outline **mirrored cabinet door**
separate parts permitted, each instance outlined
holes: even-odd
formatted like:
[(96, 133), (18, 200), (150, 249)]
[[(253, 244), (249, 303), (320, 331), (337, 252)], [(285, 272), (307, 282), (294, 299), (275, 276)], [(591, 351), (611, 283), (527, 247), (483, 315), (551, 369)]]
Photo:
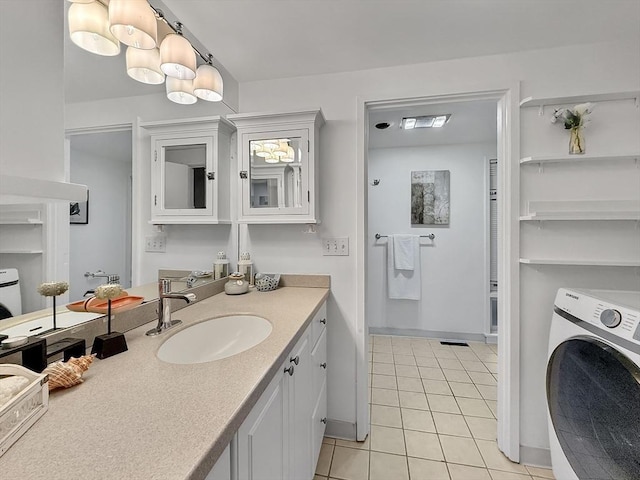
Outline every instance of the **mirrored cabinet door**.
[(230, 175), (231, 153), (231, 137), (235, 130), (233, 124), (220, 117), (204, 117), (164, 122), (141, 122), (140, 126), (149, 135), (151, 150), (151, 224), (196, 224), (201, 223), (214, 224), (231, 222)]
[(212, 166), (213, 138), (209, 137), (160, 140), (156, 143), (155, 153), (160, 187), (158, 192), (154, 193), (154, 212), (159, 215), (210, 215), (213, 207), (212, 201), (215, 195), (215, 173)]
[(238, 221), (245, 223), (318, 223), (318, 177), (319, 131), (325, 121), (320, 109), (300, 112), (235, 114), (227, 116), (237, 127), (239, 166), (239, 202)]
[(306, 131), (282, 131), (278, 137), (266, 137), (261, 134), (247, 135), (245, 141), (248, 142), (247, 149), (250, 158), (248, 163), (249, 167), (247, 181), (243, 183), (243, 188), (248, 190), (243, 197), (246, 211), (269, 215), (278, 214), (306, 214), (309, 210), (308, 191), (309, 193), (308, 176), (306, 170), (308, 166), (308, 135)]

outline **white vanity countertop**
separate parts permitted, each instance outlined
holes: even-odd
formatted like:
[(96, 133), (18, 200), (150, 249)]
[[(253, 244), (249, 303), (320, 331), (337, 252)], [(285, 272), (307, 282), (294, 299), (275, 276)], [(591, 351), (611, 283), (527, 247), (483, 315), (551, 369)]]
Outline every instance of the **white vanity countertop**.
[[(174, 313), (172, 318), (183, 320), (184, 325), (157, 337), (148, 337), (144, 334), (153, 324), (148, 324), (126, 333), (129, 351), (103, 360), (96, 359), (84, 376), (84, 383), (68, 389), (51, 392), (49, 409), (0, 459), (1, 478), (14, 479), (45, 480), (90, 478), (103, 480), (140, 479), (204, 479), (289, 352), (329, 293), (329, 288), (284, 287), (272, 292), (252, 291), (246, 295), (230, 296), (219, 294)], [(232, 357), (204, 364), (178, 365), (163, 363), (155, 355), (163, 341), (183, 328), (198, 321), (229, 314), (251, 314), (264, 317), (273, 323), (273, 332), (261, 344)]]

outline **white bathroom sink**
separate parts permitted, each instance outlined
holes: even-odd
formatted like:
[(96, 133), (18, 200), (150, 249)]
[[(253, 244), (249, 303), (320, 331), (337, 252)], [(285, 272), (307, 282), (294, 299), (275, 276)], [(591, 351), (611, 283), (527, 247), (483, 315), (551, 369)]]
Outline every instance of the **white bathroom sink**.
[(232, 315), (207, 320), (188, 327), (167, 339), (161, 346), (157, 353), (159, 359), (166, 362), (176, 364), (193, 364), (209, 362), (229, 357), (245, 351), (265, 340), (272, 331), (272, 324), (267, 320), (260, 317), (248, 315)]

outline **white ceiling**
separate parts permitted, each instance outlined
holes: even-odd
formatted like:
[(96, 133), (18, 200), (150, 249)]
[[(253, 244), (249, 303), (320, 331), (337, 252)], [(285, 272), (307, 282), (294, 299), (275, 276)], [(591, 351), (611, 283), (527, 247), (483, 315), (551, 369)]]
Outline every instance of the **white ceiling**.
[[(636, 0), (162, 0), (189, 30), (239, 82), (356, 70), (578, 44), (629, 39), (640, 42), (640, 1)], [(144, 86), (130, 79), (124, 71), (123, 53), (115, 58), (99, 57), (86, 53), (67, 41), (65, 64), (67, 85), (65, 91), (68, 102), (162, 92), (165, 86)]]
[[(462, 102), (408, 107), (406, 106), (395, 108), (371, 111), (369, 115), (369, 148), (409, 147), (434, 145), (480, 143), (497, 143), (497, 101), (466, 101)], [(401, 119), (408, 116), (434, 115), (451, 114), (449, 122), (440, 128), (423, 128), (408, 130), (404, 130), (399, 127)], [(386, 129), (382, 130), (375, 128), (376, 123), (385, 122), (392, 124)]]

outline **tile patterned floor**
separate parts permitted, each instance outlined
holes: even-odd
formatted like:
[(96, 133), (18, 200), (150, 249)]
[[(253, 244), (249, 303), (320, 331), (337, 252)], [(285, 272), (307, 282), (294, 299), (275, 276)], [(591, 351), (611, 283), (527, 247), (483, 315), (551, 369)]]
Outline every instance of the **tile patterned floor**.
[(554, 478), (550, 470), (511, 463), (496, 447), (496, 431), (497, 346), (469, 342), (469, 347), (441, 345), (437, 339), (372, 335), (370, 339), (370, 400), (371, 430), (366, 442), (354, 442), (325, 437), (314, 480), (338, 479), (343, 480), (533, 480)]

